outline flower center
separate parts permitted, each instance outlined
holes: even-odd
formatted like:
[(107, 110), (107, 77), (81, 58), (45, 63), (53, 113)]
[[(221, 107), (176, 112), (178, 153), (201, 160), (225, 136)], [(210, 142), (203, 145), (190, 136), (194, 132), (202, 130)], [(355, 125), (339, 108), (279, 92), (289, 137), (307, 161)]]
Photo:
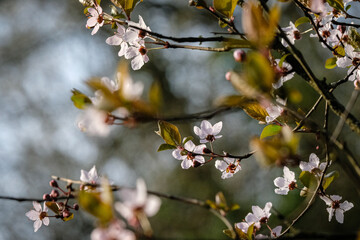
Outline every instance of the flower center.
[(356, 66), (360, 63), (360, 58), (355, 57), (352, 59), (352, 63), (355, 67)]
[(333, 201), (332, 204), (332, 208), (335, 209), (339, 208), (340, 207), (340, 203), (337, 199), (336, 201)]
[(215, 139), (214, 135), (207, 135), (205, 139), (210, 142), (213, 142)]
[(145, 47), (141, 47), (140, 46), (139, 51), (141, 55), (145, 55), (147, 53), (147, 49)]
[(300, 32), (296, 30), (296, 31), (293, 32), (294, 36), (295, 39), (298, 40), (302, 37), (301, 36)]
[(146, 32), (142, 30), (140, 30), (138, 36), (140, 38), (144, 38), (146, 36)]
[(268, 219), (267, 217), (264, 217), (262, 218), (258, 221), (262, 224), (263, 224), (267, 223)]
[(289, 187), (289, 190), (294, 190), (297, 186), (295, 182), (291, 182), (288, 187)]
[(97, 21), (100, 25), (103, 21), (103, 19), (102, 15), (99, 15)]
[(234, 173), (236, 169), (236, 165), (232, 163), (230, 164), (228, 165), (230, 166), (228, 166), (226, 171), (232, 173)]
[(39, 216), (39, 219), (42, 220), (49, 215), (46, 214), (48, 213), (46, 212), (41, 212)]

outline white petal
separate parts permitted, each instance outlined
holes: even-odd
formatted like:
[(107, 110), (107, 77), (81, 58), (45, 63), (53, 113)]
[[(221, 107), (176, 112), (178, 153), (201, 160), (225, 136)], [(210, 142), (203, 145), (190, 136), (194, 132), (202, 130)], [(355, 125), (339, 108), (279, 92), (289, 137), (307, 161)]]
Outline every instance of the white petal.
[(271, 202), (267, 202), (265, 205), (264, 209), (263, 209), (265, 212), (268, 218), (270, 215), (272, 214), (269, 214), (270, 210), (272, 206), (272, 203)]
[(172, 155), (174, 158), (179, 160), (182, 159), (181, 151), (179, 149), (175, 149), (172, 153)]
[(116, 45), (114, 46), (120, 45), (123, 41), (123, 40), (117, 33), (116, 35), (109, 37), (106, 39), (106, 43), (110, 45)]
[(42, 223), (43, 222), (39, 219), (38, 219), (34, 222), (33, 226), (34, 228), (34, 232), (37, 232), (40, 227), (41, 227)]
[(120, 51), (118, 52), (118, 56), (120, 57), (125, 55), (128, 48), (128, 46), (126, 42), (122, 42), (120, 46)]
[(330, 195), (331, 200), (334, 201), (339, 201), (343, 198), (341, 196), (337, 195)]
[(132, 209), (127, 206), (124, 204), (120, 202), (116, 202), (115, 204), (115, 208), (125, 219), (130, 220), (134, 217), (134, 215)]
[(93, 29), (91, 33), (91, 35), (92, 35), (96, 34), (100, 27), (100, 25), (98, 24), (96, 24)]
[(215, 162), (215, 166), (218, 170), (223, 171), (225, 171), (227, 169), (228, 165), (225, 161), (220, 160), (216, 160)]
[(333, 205), (332, 204), (332, 200), (330, 199), (326, 196), (321, 196), (320, 194), (320, 199), (321, 199), (329, 206)]
[(289, 191), (289, 189), (287, 188), (279, 188), (274, 190), (276, 194), (283, 195), (287, 195)]
[(343, 211), (342, 209), (336, 209), (335, 213), (335, 217), (338, 222), (342, 224), (344, 220), (344, 216)]
[(221, 130), (223, 125), (222, 121), (221, 121), (217, 123), (213, 126), (212, 130), (212, 134), (214, 135), (217, 135)]
[(316, 154), (312, 153), (311, 153), (309, 157), (309, 163), (313, 166), (318, 167), (319, 165), (319, 161), (320, 163), (319, 159)]
[(97, 17), (92, 17), (88, 19), (86, 25), (89, 27), (94, 27), (97, 23)]
[(137, 182), (136, 187), (137, 185), (136, 192), (136, 199), (135, 201), (137, 205), (143, 206), (145, 204), (147, 197), (147, 191), (145, 181), (142, 179), (138, 179)]
[(161, 201), (159, 197), (153, 196), (149, 196), (147, 199), (146, 204), (144, 210), (147, 216), (150, 217), (154, 216), (159, 210), (160, 209)]
[(194, 126), (193, 130), (196, 135), (200, 136), (201, 133), (201, 129), (199, 127), (195, 126)]
[(189, 151), (193, 152), (193, 151), (196, 147), (194, 143), (190, 140), (188, 141), (184, 144), (184, 148)]
[(308, 163), (303, 161), (301, 161), (299, 165), (300, 169), (303, 171), (309, 171), (310, 172), (312, 170)]
[(344, 203), (340, 203), (340, 208), (345, 211), (347, 211), (354, 207), (354, 204), (350, 202), (346, 201), (342, 202)]
[(49, 218), (50, 217), (44, 217), (46, 218), (42, 218), (44, 219), (42, 220), (44, 225), (47, 226), (48, 226), (50, 221)]
[(137, 70), (141, 69), (141, 68), (144, 64), (143, 58), (140, 54), (133, 58), (132, 62), (131, 60), (131, 65), (133, 70)]
[(138, 48), (134, 47), (128, 47), (127, 51), (126, 49), (125, 57), (126, 59), (130, 59), (140, 54), (138, 50)]
[(206, 120), (204, 120), (202, 121), (200, 126), (202, 131), (204, 135), (212, 134), (212, 126), (210, 122)]
[(30, 220), (34, 221), (38, 219), (39, 219), (39, 217), (40, 213), (34, 210), (32, 210), (30, 211), (25, 214)]
[(192, 167), (193, 163), (192, 160), (186, 159), (184, 159), (181, 164), (181, 166), (183, 169), (187, 169), (191, 167)]
[(286, 186), (287, 184), (284, 178), (282, 177), (278, 177), (274, 180), (274, 184), (277, 188), (278, 187), (282, 188)]
[(330, 207), (331, 208), (327, 208), (327, 212), (329, 213), (329, 219), (328, 217), (329, 222), (330, 222), (332, 218), (334, 213), (334, 209)]
[(259, 219), (256, 217), (255, 216), (253, 213), (248, 213), (245, 218), (245, 221), (250, 224), (257, 222)]
[(195, 156), (194, 161), (196, 161), (200, 163), (205, 163), (205, 160), (203, 156)]
[(262, 209), (258, 206), (252, 206), (252, 210), (256, 218), (257, 217), (259, 219), (263, 217), (263, 209)]
[(81, 174), (80, 179), (82, 182), (89, 182), (89, 178), (88, 173), (87, 171), (81, 170)]
[(96, 16), (97, 18), (98, 14), (98, 13), (96, 9), (94, 8), (88, 8), (88, 12), (92, 15), (90, 16)]
[(278, 226), (272, 229), (271, 238), (274, 238), (280, 235), (281, 234), (282, 226)]
[(34, 209), (38, 212), (41, 212), (42, 210), (41, 204), (35, 201), (33, 201), (33, 205)]
[(202, 144), (201, 145), (195, 146), (195, 149), (194, 147), (193, 152), (201, 154), (203, 154), (203, 151), (205, 147), (206, 149), (206, 145)]
[(283, 170), (285, 179), (290, 183), (294, 181), (296, 181), (295, 178), (295, 173), (289, 170), (289, 168), (285, 166)]

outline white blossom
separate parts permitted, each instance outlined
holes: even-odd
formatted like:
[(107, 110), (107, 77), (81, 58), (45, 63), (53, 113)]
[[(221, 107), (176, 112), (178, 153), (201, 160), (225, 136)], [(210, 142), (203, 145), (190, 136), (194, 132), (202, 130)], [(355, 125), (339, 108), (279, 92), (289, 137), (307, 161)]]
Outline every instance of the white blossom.
[(81, 170), (81, 173), (80, 180), (85, 183), (95, 184), (99, 184), (100, 182), (100, 177), (98, 175), (95, 164), (89, 171)]
[(34, 221), (34, 226), (33, 224), (34, 230), (34, 232), (37, 232), (38, 230), (42, 225), (43, 224), (47, 226), (48, 226), (50, 221), (47, 213), (48, 211), (44, 201), (44, 207), (42, 210), (41, 204), (35, 201), (33, 201), (33, 206), (35, 210), (31, 210), (25, 214), (30, 220)]
[(342, 224), (344, 220), (344, 213), (354, 207), (353, 203), (346, 201), (340, 203), (340, 201), (342, 198), (341, 196), (335, 195), (331, 195), (330, 197), (324, 196), (320, 196), (321, 199), (329, 206), (327, 209), (327, 210), (329, 214), (329, 221), (331, 221), (332, 217), (335, 215), (336, 220), (340, 223)]
[[(222, 172), (222, 174), (221, 178), (224, 179), (232, 177), (234, 174), (241, 170), (240, 161), (237, 159), (228, 157), (224, 157), (223, 160), (216, 160), (215, 165), (216, 168)], [(225, 155), (227, 154), (225, 153), (224, 153)]]
[(107, 122), (108, 118), (108, 114), (105, 111), (99, 110), (93, 107), (87, 107), (78, 118), (77, 123), (77, 125), (81, 131), (87, 132), (89, 135), (98, 136), (104, 137), (108, 135), (110, 132), (109, 124)]
[(126, 229), (126, 225), (123, 221), (119, 220), (118, 220), (111, 222), (109, 226), (106, 228), (99, 227), (94, 229), (91, 234), (91, 240), (135, 240), (136, 238), (135, 234), (131, 231)]
[(157, 213), (160, 208), (161, 202), (160, 198), (152, 195), (148, 196), (146, 187), (145, 183), (143, 179), (138, 179), (137, 181), (136, 190), (124, 189), (119, 192), (121, 202), (115, 202), (115, 208), (131, 225), (136, 225), (138, 222), (139, 212), (144, 213), (148, 217), (152, 217)]
[(203, 156), (196, 154), (203, 154), (203, 149), (207, 147), (203, 144), (197, 146), (190, 140), (184, 144), (184, 147), (178, 146), (178, 148), (173, 151), (172, 155), (174, 158), (182, 161), (181, 166), (183, 169), (187, 169), (195, 165), (197, 163), (196, 162), (200, 164), (205, 163), (205, 160)]
[(258, 206), (252, 206), (252, 213), (248, 213), (246, 217), (245, 216), (245, 221), (250, 225), (254, 223), (254, 227), (260, 229), (262, 223), (266, 223), (271, 215), (270, 210), (272, 206), (272, 204), (271, 202), (267, 202), (265, 205), (264, 209), (262, 209)]
[(199, 136), (200, 140), (200, 143), (212, 142), (217, 139), (222, 137), (222, 135), (216, 135), (219, 134), (222, 128), (223, 123), (221, 121), (212, 126), (210, 122), (206, 120), (203, 120), (200, 125), (200, 128), (196, 126), (194, 126), (194, 133)]
[(276, 89), (280, 88), (285, 82), (293, 78), (295, 73), (296, 72), (292, 71), (292, 66), (288, 63), (284, 61), (283, 62), (281, 68), (279, 65), (280, 59), (276, 59), (276, 64), (275, 71), (280, 77), (278, 81), (277, 82), (272, 84), (273, 88)]
[(255, 238), (256, 239), (274, 239), (281, 235), (282, 226), (278, 226), (274, 228), (271, 231), (270, 236), (265, 235), (261, 234), (256, 235)]
[(309, 162), (307, 162), (301, 161), (299, 166), (302, 171), (306, 171), (317, 174), (318, 175), (319, 173), (320, 172), (318, 171), (323, 172), (326, 166), (326, 162), (320, 163), (320, 161), (316, 154), (312, 153), (311, 153), (309, 157)]
[[(292, 21), (290, 21), (290, 25), (287, 27), (281, 29), (285, 32), (285, 33), (288, 39), (291, 43), (293, 46), (295, 42), (295, 40), (301, 39), (301, 35), (300, 32), (295, 26)], [(281, 43), (282, 43), (284, 47), (288, 47), (288, 46), (287, 42), (283, 39), (281, 39)]]
[(124, 56), (128, 48), (128, 45), (126, 41), (125, 40), (125, 34), (126, 32), (125, 27), (117, 23), (116, 23), (118, 28), (117, 29), (117, 34), (116, 32), (114, 36), (109, 37), (106, 39), (106, 43), (110, 45), (120, 46), (120, 50), (118, 53), (118, 55), (119, 57)]
[(143, 45), (136, 43), (135, 42), (132, 46), (128, 47), (125, 53), (125, 58), (128, 59), (132, 59), (131, 62), (131, 66), (133, 70), (139, 70), (143, 65), (149, 61), (149, 57), (147, 55), (147, 50)]
[[(270, 116), (266, 116), (265, 121), (266, 119), (266, 123), (270, 123), (272, 122), (282, 114), (284, 110), (283, 107), (276, 104), (269, 103), (271, 104), (267, 107), (266, 106), (266, 110), (269, 115)], [(284, 105), (286, 104), (286, 101), (278, 97), (277, 96), (276, 100), (279, 104)]]
[(102, 8), (97, 4), (96, 5), (95, 3), (94, 8), (90, 8), (89, 7), (88, 12), (90, 15), (89, 19), (87, 21), (86, 27), (89, 28), (93, 27), (93, 29), (91, 35), (92, 35), (96, 34), (100, 27), (102, 27), (104, 23), (104, 20), (102, 16), (103, 12)]
[(295, 174), (294, 172), (290, 171), (288, 167), (284, 166), (283, 173), (284, 173), (283, 177), (277, 177), (274, 181), (274, 185), (279, 188), (276, 188), (274, 193), (282, 195), (287, 195), (289, 191), (294, 189), (296, 185)]

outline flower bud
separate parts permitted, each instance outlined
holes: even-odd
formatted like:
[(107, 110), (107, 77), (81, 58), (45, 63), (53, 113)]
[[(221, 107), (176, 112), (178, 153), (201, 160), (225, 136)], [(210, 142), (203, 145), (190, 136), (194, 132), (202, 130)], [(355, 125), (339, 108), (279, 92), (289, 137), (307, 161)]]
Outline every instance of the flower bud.
[(356, 90), (360, 90), (360, 80), (355, 80), (354, 82), (354, 86)]
[(58, 186), (57, 182), (55, 180), (51, 180), (49, 183), (51, 187), (57, 188)]
[(64, 210), (62, 214), (63, 218), (66, 218), (70, 216), (71, 214), (69, 210)]
[(73, 203), (73, 209), (77, 211), (79, 210), (79, 206), (76, 202), (74, 205)]
[(203, 151), (203, 153), (208, 154), (212, 153), (212, 151), (210, 149), (206, 148), (204, 148)]
[(238, 49), (234, 51), (233, 56), (236, 62), (241, 62), (245, 61), (246, 57), (246, 52), (240, 49)]
[(225, 75), (226, 80), (230, 81), (231, 79), (231, 72), (227, 72)]
[(50, 194), (51, 197), (53, 198), (57, 198), (59, 196), (59, 192), (56, 190), (52, 190)]
[(48, 194), (44, 194), (43, 196), (43, 200), (47, 201), (51, 201), (52, 199), (50, 195)]

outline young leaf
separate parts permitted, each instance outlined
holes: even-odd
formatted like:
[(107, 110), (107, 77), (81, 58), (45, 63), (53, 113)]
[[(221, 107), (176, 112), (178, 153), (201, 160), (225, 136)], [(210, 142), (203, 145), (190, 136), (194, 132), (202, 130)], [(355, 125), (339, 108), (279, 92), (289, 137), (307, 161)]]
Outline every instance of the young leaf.
[(59, 214), (60, 210), (58, 206), (55, 202), (45, 202), (45, 205), (52, 211), (56, 214)]
[(334, 180), (339, 177), (339, 173), (336, 171), (332, 171), (334, 172), (331, 172), (325, 176), (323, 181), (322, 185), (324, 189), (325, 191), (333, 181)]
[(114, 5), (124, 10), (124, 11), (130, 20), (130, 15), (133, 10), (138, 3), (144, 1), (142, 0), (111, 0)]
[(346, 11), (344, 9), (344, 4), (342, 0), (327, 0), (328, 4), (332, 7), (340, 11), (344, 11), (342, 12)]
[(266, 122), (266, 116), (268, 116), (267, 110), (263, 108), (260, 104), (256, 102), (251, 102), (253, 103), (244, 104), (243, 109), (249, 116), (261, 122)]
[(305, 17), (300, 17), (300, 18), (296, 20), (294, 24), (296, 28), (302, 24), (310, 22), (309, 18), (304, 16)]
[(280, 60), (278, 65), (279, 65), (280, 68), (282, 68), (283, 63), (288, 56), (292, 54), (289, 53), (284, 55), (283, 55)]
[(213, 3), (215, 9), (222, 14), (228, 18), (231, 18), (232, 16), (238, 1), (236, 0), (214, 0)]
[(165, 121), (159, 121), (158, 124), (159, 130), (155, 132), (164, 139), (165, 143), (166, 143), (173, 146), (177, 146), (181, 144), (181, 136), (179, 131), (177, 127), (174, 125)]
[(166, 144), (161, 144), (158, 149), (157, 152), (163, 151), (165, 150), (176, 149), (176, 146), (168, 144), (164, 143)]
[(300, 181), (304, 184), (303, 185), (307, 187), (308, 188), (312, 187), (312, 186), (316, 185), (317, 180), (315, 176), (311, 173), (307, 171), (302, 171), (299, 176)]
[(325, 68), (330, 69), (332, 69), (336, 67), (338, 65), (336, 64), (337, 58), (335, 57), (331, 57), (333, 58), (328, 58), (325, 63)]
[(272, 125), (267, 125), (263, 130), (260, 136), (260, 139), (267, 138), (265, 137), (273, 136), (279, 133), (280, 131), (281, 133), (282, 126), (276, 125), (270, 124)]
[(229, 229), (224, 229), (223, 232), (224, 234), (233, 239), (237, 238), (236, 237), (235, 233), (231, 230)]
[(71, 99), (75, 107), (79, 108), (80, 109), (85, 109), (86, 107), (86, 105), (92, 104), (92, 102), (89, 97), (88, 97), (84, 94), (78, 90), (77, 89), (73, 89), (72, 91), (73, 95), (72, 95)]
[(80, 191), (78, 198), (79, 205), (85, 210), (94, 216), (98, 218), (101, 222), (106, 223), (110, 221), (113, 217), (112, 209), (111, 205), (104, 203), (101, 198), (99, 193), (95, 192)]
[(69, 213), (71, 214), (67, 217), (62, 218), (62, 220), (66, 222), (67, 221), (72, 220), (74, 218), (74, 214), (73, 213)]

